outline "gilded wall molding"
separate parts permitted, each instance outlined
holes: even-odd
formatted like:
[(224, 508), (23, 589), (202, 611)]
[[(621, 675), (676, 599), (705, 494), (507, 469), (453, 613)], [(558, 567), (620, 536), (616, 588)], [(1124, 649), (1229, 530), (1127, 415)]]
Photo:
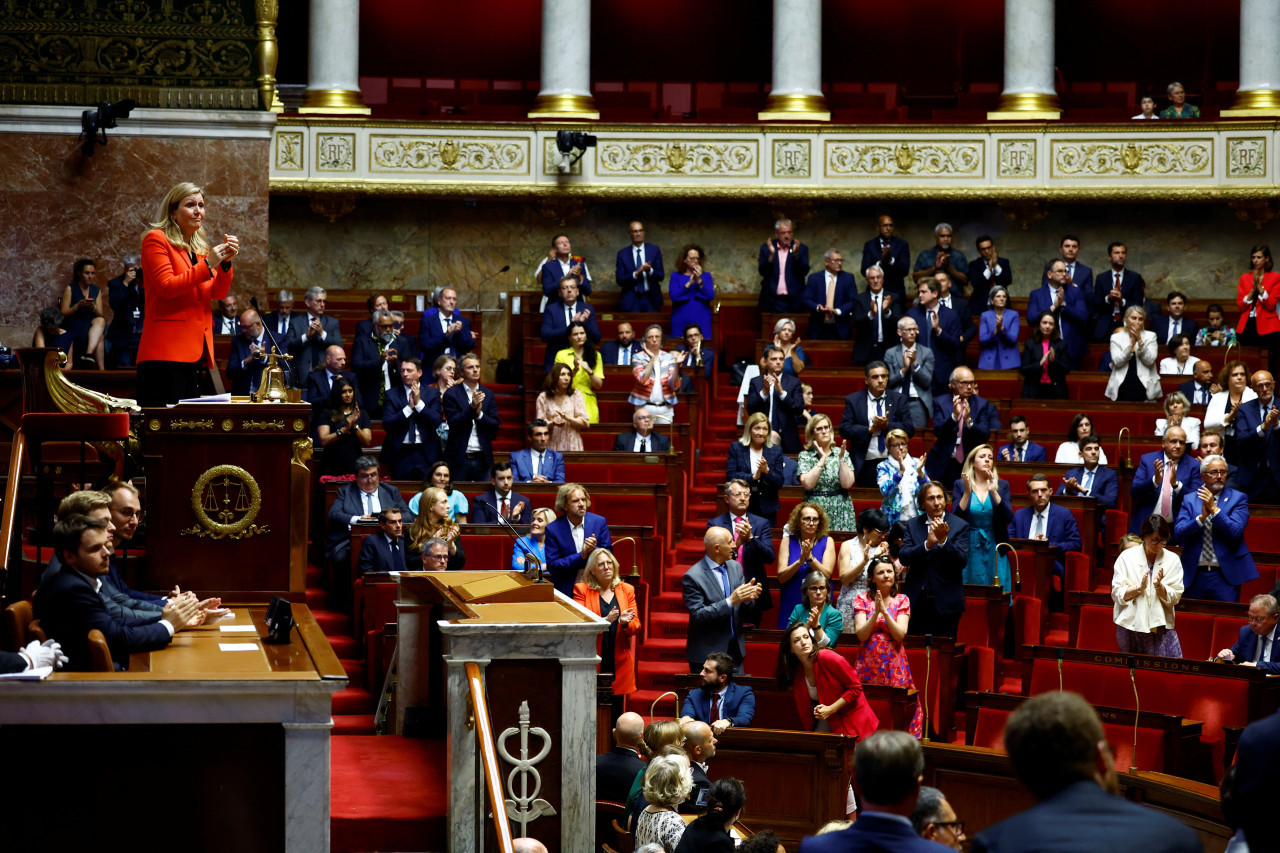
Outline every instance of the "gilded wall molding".
[(891, 178), (895, 177), (934, 178), (984, 178), (984, 145), (979, 141), (964, 141), (942, 140), (914, 144), (907, 141), (852, 141), (841, 139), (827, 139), (825, 153), (826, 177)]
[(1050, 155), (1052, 177), (1085, 178), (1125, 176), (1159, 177), (1214, 176), (1214, 141), (1210, 136), (1189, 139), (1131, 140), (1104, 139), (1096, 140), (1050, 140)]
[(462, 137), (433, 138), (420, 136), (399, 136), (372, 134), (369, 138), (369, 172), (413, 172), (427, 174), (473, 173), (509, 175), (530, 175), (531, 141), (525, 138), (496, 138)]
[(757, 177), (759, 173), (759, 143), (755, 140), (725, 140), (717, 139), (674, 141), (623, 138), (615, 140), (602, 140), (596, 150), (596, 174), (608, 176), (622, 176), (700, 178), (712, 176)]

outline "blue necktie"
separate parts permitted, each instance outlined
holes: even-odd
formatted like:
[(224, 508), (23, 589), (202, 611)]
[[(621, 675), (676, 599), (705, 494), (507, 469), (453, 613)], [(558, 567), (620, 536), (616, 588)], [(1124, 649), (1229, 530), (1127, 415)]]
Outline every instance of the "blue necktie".
[[(877, 449), (879, 453), (883, 454), (886, 449), (884, 431), (882, 430), (877, 436)], [(876, 399), (876, 414), (878, 418), (884, 416), (883, 397)]]
[[(731, 595), (727, 569), (726, 565), (720, 565), (715, 568), (720, 572), (725, 599), (729, 599)], [(730, 625), (731, 637), (735, 636), (733, 625), (733, 619), (731, 613)]]

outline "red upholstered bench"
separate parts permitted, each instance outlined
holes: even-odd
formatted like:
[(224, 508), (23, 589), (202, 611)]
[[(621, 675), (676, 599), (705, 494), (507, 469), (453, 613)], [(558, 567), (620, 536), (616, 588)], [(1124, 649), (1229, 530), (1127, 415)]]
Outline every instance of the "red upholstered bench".
[[(1011, 711), (982, 707), (977, 710), (977, 721), (972, 746), (1004, 750), (1003, 728)], [(1166, 772), (1164, 757), (1164, 740), (1161, 731), (1143, 727), (1138, 727), (1138, 770), (1152, 772)], [(1133, 746), (1133, 727), (1108, 723), (1104, 721), (1103, 725), (1108, 741), (1112, 748), (1117, 768), (1127, 769), (1132, 766)], [(1170, 773), (1177, 768), (1169, 768)]]
[(443, 740), (424, 740), (395, 736), (375, 737), (335, 737), (330, 739), (331, 763), (331, 849), (335, 851), (442, 849), (446, 847), (446, 814), (447, 786), (446, 746)]
[[(1076, 648), (1118, 653), (1119, 649), (1116, 638), (1116, 627), (1114, 623), (1114, 613), (1112, 609), (1103, 607), (1086, 606), (1081, 608), (1079, 631), (1075, 644)], [(1182, 617), (1178, 616), (1179, 623)]]

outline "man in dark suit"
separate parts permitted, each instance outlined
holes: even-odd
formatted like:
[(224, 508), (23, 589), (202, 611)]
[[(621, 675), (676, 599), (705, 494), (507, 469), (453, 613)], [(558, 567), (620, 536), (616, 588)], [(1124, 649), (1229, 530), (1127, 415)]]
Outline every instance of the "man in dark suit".
[(612, 543), (606, 519), (602, 516), (588, 511), (591, 504), (589, 493), (582, 485), (567, 482), (558, 490), (555, 505), (560, 517), (548, 524), (545, 533), (546, 569), (550, 574), (556, 589), (570, 596), (578, 576), (585, 566), (587, 559), (596, 548), (611, 549)]
[(339, 321), (325, 314), (326, 290), (315, 285), (306, 292), (305, 301), (307, 312), (291, 316), (290, 346), (295, 359), (295, 371), (301, 376), (307, 376), (310, 371), (324, 360), (327, 348), (331, 346), (343, 347)]
[(670, 438), (654, 431), (652, 418), (649, 408), (641, 407), (634, 411), (632, 421), (634, 430), (617, 435), (612, 450), (616, 452), (665, 453), (670, 450)]
[(526, 426), (529, 447), (519, 450), (512, 454), (510, 459), (516, 482), (546, 482), (563, 483), (565, 478), (564, 457), (557, 451), (548, 448), (549, 438), (549, 425), (543, 419), (535, 419)]
[(808, 338), (818, 340), (848, 340), (851, 335), (851, 316), (854, 310), (857, 293), (856, 281), (853, 275), (843, 270), (843, 254), (833, 247), (824, 254), (824, 270), (809, 276), (802, 294), (802, 302), (810, 311)]
[[(1073, 235), (1065, 235), (1060, 242), (1060, 256), (1066, 267), (1068, 280), (1086, 294), (1086, 300), (1091, 299), (1092, 290), (1094, 282), (1092, 269), (1077, 260), (1080, 248), (1079, 240)], [(1048, 281), (1048, 266), (1042, 278), (1042, 284)]]
[(1219, 659), (1234, 662), (1244, 666), (1255, 667), (1270, 674), (1280, 674), (1280, 648), (1276, 643), (1280, 621), (1280, 604), (1272, 595), (1260, 594), (1253, 597), (1249, 604), (1247, 624), (1240, 629), (1237, 642), (1229, 649), (1223, 649), (1218, 654)]
[(706, 810), (706, 791), (712, 786), (708, 774), (710, 760), (715, 757), (717, 742), (715, 733), (707, 723), (695, 720), (682, 723), (681, 729), (684, 736), (684, 749), (689, 758), (693, 787), (689, 794), (677, 809), (680, 814), (700, 814)]
[(1100, 273), (1095, 281), (1091, 306), (1097, 319), (1094, 335), (1094, 340), (1107, 341), (1114, 330), (1122, 325), (1125, 311), (1131, 306), (1145, 307), (1146, 284), (1141, 275), (1125, 267), (1127, 252), (1125, 245), (1117, 241), (1108, 246), (1110, 268)]
[(935, 440), (926, 457), (926, 468), (931, 478), (949, 484), (958, 479), (963, 461), (975, 447), (989, 442), (992, 435), (1000, 430), (999, 414), (994, 405), (976, 394), (977, 385), (972, 371), (965, 367), (957, 367), (952, 373), (948, 387), (951, 393), (934, 397), (933, 427)]
[(1011, 265), (1007, 258), (999, 257), (992, 238), (987, 235), (981, 235), (974, 241), (979, 258), (970, 265), (969, 277), (972, 288), (970, 299), (975, 312), (980, 315), (987, 307), (989, 290), (1000, 285), (1011, 290), (1012, 282)]
[(1055, 316), (1061, 336), (1074, 363), (1079, 365), (1087, 353), (1090, 336), (1089, 321), (1090, 312), (1086, 292), (1073, 284), (1068, 274), (1066, 261), (1055, 259), (1047, 265), (1044, 283), (1029, 296), (1026, 320), (1028, 325), (1035, 324), (1041, 314), (1047, 311)]
[(629, 226), (631, 245), (619, 251), (616, 258), (616, 280), (621, 291), (620, 307), (623, 312), (631, 313), (659, 312), (663, 306), (662, 284), (665, 274), (660, 247), (645, 242), (645, 231), (643, 223), (634, 220)]
[(1198, 360), (1194, 366), (1193, 378), (1179, 385), (1178, 390), (1186, 397), (1192, 406), (1207, 406), (1212, 395), (1221, 391), (1221, 387), (1217, 384), (1212, 364), (1204, 360)]
[[(1280, 764), (1280, 713), (1273, 713), (1249, 724), (1239, 738), (1233, 779), (1229, 790), (1223, 792), (1222, 800), (1224, 813), (1230, 826), (1239, 825), (1250, 850), (1267, 850), (1274, 838), (1274, 817), (1271, 811), (1280, 795), (1280, 780), (1275, 771)], [(1271, 612), (1275, 613), (1275, 601), (1270, 604)]]
[(868, 277), (868, 271), (877, 265), (882, 272), (884, 287), (897, 301), (905, 303), (906, 299), (905, 280), (910, 271), (911, 263), (908, 242), (894, 235), (895, 223), (890, 215), (881, 215), (877, 222), (878, 236), (868, 241), (864, 245), (860, 270), (864, 278)]
[(136, 367), (136, 356), (145, 317), (145, 294), (139, 254), (133, 252), (125, 257), (123, 274), (108, 281), (108, 299), (112, 314), (112, 320), (105, 337), (111, 346), (112, 361), (116, 368)]
[(899, 319), (896, 332), (900, 343), (885, 352), (884, 360), (889, 372), (889, 387), (908, 399), (909, 418), (916, 430), (922, 430), (931, 424), (933, 409), (933, 381), (935, 370), (935, 356), (929, 348), (918, 344), (919, 328), (915, 319), (909, 315)]
[(913, 605), (908, 633), (955, 637), (959, 621), (964, 611), (963, 571), (967, 563), (969, 547), (968, 524), (946, 510), (946, 493), (941, 483), (935, 480), (921, 488), (917, 498), (921, 513), (909, 521), (899, 559), (908, 570), (903, 590)]
[[(1197, 456), (1200, 460), (1215, 455), (1224, 457), (1225, 439), (1220, 427), (1202, 429)], [(1238, 470), (1236, 465), (1228, 463), (1228, 471), (1226, 483), (1226, 488), (1241, 491), (1245, 491), (1239, 483)]]
[[(1159, 512), (1169, 520), (1176, 520), (1186, 496), (1195, 494), (1202, 484), (1198, 461), (1185, 454), (1186, 440), (1185, 431), (1179, 427), (1168, 427), (1165, 433), (1162, 450), (1144, 454), (1134, 475), (1130, 492), (1132, 507), (1129, 532), (1138, 533), (1142, 524), (1151, 514)], [(1167, 513), (1161, 511), (1160, 503), (1166, 472), (1169, 474), (1170, 502)]]
[(352, 525), (362, 521), (375, 521), (382, 509), (393, 506), (401, 509), (403, 522), (413, 522), (413, 516), (398, 489), (386, 483), (381, 483), (377, 459), (369, 456), (361, 456), (356, 461), (356, 480), (341, 487), (327, 516), (329, 532), (326, 544), (326, 555), (334, 565), (348, 565), (350, 558), (350, 533)]
[(407, 570), (402, 514), (401, 510), (395, 506), (389, 506), (382, 509), (377, 516), (381, 533), (364, 537), (358, 560), (360, 574), (374, 573), (399, 572)]
[(1031, 505), (1016, 511), (1009, 526), (1009, 534), (1011, 538), (1036, 540), (1048, 542), (1054, 559), (1054, 570), (1061, 578), (1065, 572), (1065, 553), (1069, 551), (1080, 551), (1082, 546), (1081, 533), (1073, 513), (1064, 507), (1053, 505), (1050, 500), (1051, 488), (1048, 478), (1042, 474), (1035, 474), (1028, 480), (1027, 487)]
[(1009, 717), (1004, 730), (1005, 749), (1020, 781), (1039, 802), (1031, 808), (982, 831), (973, 842), (974, 853), (1007, 853), (1031, 850), (1141, 850), (1145, 853), (1198, 853), (1203, 849), (1195, 831), (1172, 817), (1157, 810), (1132, 803), (1120, 797), (1112, 753), (1096, 711), (1076, 693), (1052, 691), (1029, 698)]
[(629, 322), (624, 321), (617, 324), (616, 331), (616, 340), (608, 341), (601, 344), (600, 353), (604, 361), (605, 366), (623, 366), (630, 367), (632, 358), (641, 351), (641, 344), (635, 339), (633, 325)]
[(786, 313), (798, 312), (803, 309), (802, 295), (805, 281), (810, 269), (808, 247), (794, 238), (794, 226), (790, 219), (780, 219), (775, 224), (775, 236), (765, 241), (759, 250), (758, 269), (762, 279), (758, 306), (765, 312)]
[(532, 523), (532, 501), (525, 496), (514, 491), (514, 476), (512, 466), (505, 462), (499, 462), (493, 466), (490, 479), (492, 489), (476, 496), (473, 502), (474, 508), (471, 519), (478, 523), (496, 523), (499, 516), (508, 520), (512, 523), (526, 525)]
[(457, 481), (479, 481), (485, 479), (493, 464), (492, 444), (500, 425), (496, 397), (491, 390), (480, 385), (480, 359), (473, 353), (469, 353), (461, 358), (462, 381), (447, 390), (443, 396), (443, 415), (450, 427), (443, 458), (448, 461)]
[(963, 821), (957, 819), (957, 814), (942, 792), (936, 788), (922, 785), (916, 806), (910, 817), (913, 829), (923, 839), (937, 842), (962, 853), (966, 850), (966, 837)]
[(1280, 431), (1277, 427), (1280, 422), (1280, 401), (1275, 398), (1275, 381), (1270, 371), (1256, 371), (1251, 378), (1251, 386), (1258, 397), (1241, 403), (1235, 422), (1235, 435), (1239, 452), (1240, 470), (1238, 474), (1241, 489), (1248, 493), (1249, 500), (1256, 504), (1275, 503), (1280, 499)]
[(849, 828), (804, 838), (799, 847), (800, 853), (946, 853), (950, 848), (918, 836), (909, 820), (917, 804), (925, 767), (923, 751), (917, 740), (904, 731), (879, 731), (857, 744), (854, 754), (854, 772), (863, 803), (857, 821)]
[(705, 661), (701, 671), (702, 685), (689, 691), (681, 709), (681, 722), (698, 721), (710, 725), (713, 733), (718, 736), (730, 727), (746, 727), (751, 725), (756, 710), (756, 699), (752, 687), (735, 684), (732, 680), (734, 669), (732, 658), (725, 652), (711, 652)]
[(852, 320), (854, 339), (854, 350), (853, 355), (855, 363), (862, 364), (875, 360), (883, 360), (886, 350), (897, 343), (896, 328), (906, 302), (905, 297), (897, 297), (885, 288), (885, 275), (879, 267), (873, 266), (866, 271), (867, 290), (856, 294)]
[(441, 422), (439, 393), (435, 384), (423, 385), (421, 363), (415, 358), (401, 359), (399, 375), (396, 385), (386, 392), (386, 402), (380, 413), (385, 434), (380, 458), (389, 468), (393, 480), (422, 480), (431, 465), (440, 458), (439, 442), (437, 432)]
[(638, 773), (647, 765), (640, 757), (638, 752), (644, 729), (644, 719), (636, 712), (625, 712), (619, 716), (613, 730), (614, 746), (609, 752), (596, 756), (596, 799), (621, 804), (625, 803), (632, 785)]
[(919, 331), (918, 344), (930, 349), (934, 355), (933, 394), (944, 393), (952, 370), (961, 363), (961, 352), (963, 331), (960, 319), (956, 312), (939, 303), (940, 290), (938, 282), (932, 278), (925, 278), (918, 281), (919, 303), (907, 310), (905, 316), (914, 320)]
[(1222, 456), (1208, 456), (1199, 461), (1202, 484), (1196, 493), (1186, 495), (1173, 527), (1173, 541), (1182, 546), (1181, 556), (1186, 598), (1238, 602), (1241, 585), (1259, 576), (1253, 557), (1244, 542), (1244, 531), (1249, 519), (1249, 503), (1244, 493), (1225, 488), (1228, 471), (1227, 463)]
[(997, 459), (1001, 461), (1034, 462), (1047, 462), (1047, 454), (1044, 447), (1029, 440), (1030, 431), (1026, 418), (1021, 415), (1015, 415), (1010, 418), (1009, 429), (1009, 443), (1001, 446), (997, 451)]
[(1080, 445), (1084, 464), (1068, 470), (1056, 493), (1062, 495), (1078, 495), (1095, 497), (1099, 508), (1104, 510), (1116, 508), (1119, 496), (1119, 479), (1116, 472), (1099, 464), (1101, 445), (1097, 436), (1090, 435)]
[(725, 485), (725, 497), (727, 512), (714, 517), (707, 522), (707, 528), (718, 527), (729, 531), (733, 536), (732, 547), (734, 558), (742, 567), (745, 580), (759, 583), (761, 590), (759, 597), (749, 605), (743, 615), (744, 624), (755, 625), (762, 623), (763, 614), (773, 607), (766, 567), (775, 561), (776, 553), (772, 538), (771, 525), (767, 519), (747, 512), (751, 496), (749, 482), (736, 478)]
[(769, 418), (771, 428), (778, 436), (777, 440), (785, 453), (794, 454), (801, 450), (801, 442), (798, 432), (799, 417), (804, 405), (801, 383), (798, 377), (783, 375), (784, 353), (780, 347), (769, 345), (764, 350), (765, 371), (760, 375), (751, 379), (746, 397), (746, 410), (748, 415), (763, 411)]
[(960, 322), (961, 329), (959, 359), (963, 363), (967, 344), (977, 335), (977, 326), (975, 314), (971, 307), (971, 303), (961, 295), (952, 285), (952, 278), (944, 272), (937, 272), (934, 277), (939, 286), (939, 304), (955, 312)]
[(743, 623), (744, 605), (756, 600), (763, 591), (758, 581), (745, 581), (741, 565), (734, 558), (734, 535), (720, 527), (711, 527), (704, 536), (705, 556), (687, 570), (681, 581), (683, 601), (689, 616), (686, 643), (686, 659), (691, 673), (699, 672), (711, 652), (727, 652), (735, 667), (740, 667), (745, 655), (745, 637)]
[[(714, 371), (715, 357), (714, 351), (709, 347), (704, 346), (704, 336), (701, 328), (695, 324), (688, 324), (683, 331), (683, 343), (679, 351), (684, 353), (683, 360), (679, 363), (684, 367), (697, 367), (701, 366), (704, 370), (704, 378), (709, 381)], [(687, 387), (682, 388), (683, 393), (692, 393), (693, 389), (691, 377), (686, 376)]]
[[(239, 396), (246, 396), (258, 390), (263, 367), (266, 363), (266, 353), (269, 349), (262, 323), (257, 312), (250, 309), (240, 315), (240, 332), (233, 340), (228, 358), (227, 373), (231, 383), (231, 394)], [(286, 378), (290, 372), (286, 366), (285, 372)]]
[(262, 317), (265, 328), (270, 334), (269, 339), (273, 339), (282, 353), (291, 352), (292, 316), (294, 297), (292, 291), (286, 289), (282, 289), (277, 292), (275, 304), (275, 310), (269, 312)]
[(441, 290), (435, 307), (426, 309), (422, 315), (418, 337), (418, 346), (425, 364), (431, 367), (440, 355), (445, 354), (458, 358), (474, 349), (475, 343), (469, 320), (456, 310), (458, 298), (455, 288), (446, 287)]
[(213, 335), (233, 335), (239, 332), (239, 322), (238, 301), (234, 294), (228, 294), (218, 305), (218, 312), (213, 315)]
[(369, 318), (360, 320), (356, 325), (353, 334), (353, 340), (373, 333), (375, 325), (374, 316), (378, 310), (389, 311), (389, 304), (385, 295), (378, 293), (374, 293), (366, 299), (366, 307), (370, 314)]
[(397, 331), (395, 319), (390, 311), (381, 309), (374, 312), (370, 331), (356, 334), (353, 340), (353, 350), (352, 361), (363, 396), (361, 405), (369, 412), (382, 412), (390, 389), (400, 384), (400, 364), (402, 358), (414, 357), (414, 345), (411, 339)]
[(915, 430), (909, 410), (909, 401), (899, 393), (887, 390), (889, 371), (884, 362), (875, 361), (865, 364), (866, 389), (847, 395), (839, 429), (840, 435), (849, 442), (850, 459), (859, 487), (874, 487), (876, 482), (876, 468), (881, 460), (887, 458), (886, 436), (891, 430), (901, 429), (911, 436)]
[(953, 247), (953, 228), (949, 223), (943, 222), (935, 226), (935, 246), (920, 252), (915, 262), (912, 274), (917, 283), (923, 278), (934, 278), (938, 272), (946, 273), (961, 292), (969, 283), (969, 263), (963, 251)]
[(1166, 298), (1166, 314), (1152, 317), (1151, 329), (1156, 333), (1158, 346), (1163, 350), (1175, 334), (1188, 335), (1194, 346), (1199, 326), (1193, 319), (1185, 316), (1186, 296), (1178, 291), (1171, 291)]
[(540, 338), (546, 345), (544, 368), (549, 370), (557, 352), (568, 347), (568, 328), (573, 321), (584, 323), (588, 338), (593, 345), (599, 345), (602, 337), (592, 309), (579, 298), (579, 283), (576, 277), (570, 275), (562, 278), (559, 283), (559, 300), (549, 300), (544, 310), (540, 331)]
[(306, 374), (303, 399), (312, 405), (313, 413), (317, 414), (328, 406), (333, 381), (339, 377), (345, 378), (357, 388), (357, 399), (362, 399), (359, 394), (359, 385), (356, 375), (346, 369), (346, 355), (341, 346), (335, 344), (326, 349), (324, 365)]

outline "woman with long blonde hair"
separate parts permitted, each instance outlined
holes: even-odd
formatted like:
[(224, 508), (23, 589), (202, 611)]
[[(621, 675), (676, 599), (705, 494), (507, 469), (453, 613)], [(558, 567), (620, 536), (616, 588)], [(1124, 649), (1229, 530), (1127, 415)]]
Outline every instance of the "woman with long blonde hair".
[(432, 486), (424, 490), (421, 495), (420, 506), (421, 512), (410, 526), (408, 556), (410, 564), (420, 558), (424, 544), (431, 538), (440, 538), (449, 544), (449, 570), (461, 569), (465, 564), (466, 558), (460, 541), (460, 527), (449, 519), (449, 498), (443, 489)]

